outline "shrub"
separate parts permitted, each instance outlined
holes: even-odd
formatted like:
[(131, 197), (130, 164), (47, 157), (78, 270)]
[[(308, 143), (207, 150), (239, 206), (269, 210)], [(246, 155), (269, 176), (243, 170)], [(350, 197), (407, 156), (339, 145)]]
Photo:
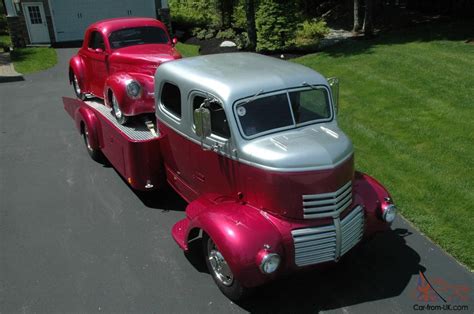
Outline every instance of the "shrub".
[(285, 50), (291, 47), (293, 44), (298, 21), (298, 17), (292, 1), (286, 2), (275, 0), (269, 0), (261, 2), (257, 10), (256, 15), (257, 41), (257, 51), (270, 51)]
[(192, 30), (192, 35), (201, 40), (213, 38), (216, 33), (216, 30), (212, 28), (203, 28), (197, 27)]
[(235, 29), (242, 30), (246, 30), (247, 26), (247, 20), (245, 11), (244, 2), (243, 0), (239, 0), (234, 7), (234, 10), (232, 16), (232, 27)]
[(185, 26), (195, 26), (216, 27), (220, 22), (218, 12), (216, 8), (216, 0), (207, 1), (203, 0), (169, 0), (169, 5), (172, 18), (174, 23)]
[(310, 21), (305, 21), (298, 25), (298, 29), (293, 44), (296, 49), (309, 50), (316, 49), (318, 46), (321, 38), (323, 38), (329, 31), (325, 21), (321, 20), (314, 19)]
[(216, 36), (217, 39), (225, 39), (234, 40), (234, 39), (236, 36), (236, 34), (234, 30), (230, 28), (228, 29), (219, 31)]
[(243, 32), (239, 34), (238, 33), (234, 39), (238, 49), (240, 49), (239, 50), (248, 48), (250, 44), (250, 41), (247, 32)]

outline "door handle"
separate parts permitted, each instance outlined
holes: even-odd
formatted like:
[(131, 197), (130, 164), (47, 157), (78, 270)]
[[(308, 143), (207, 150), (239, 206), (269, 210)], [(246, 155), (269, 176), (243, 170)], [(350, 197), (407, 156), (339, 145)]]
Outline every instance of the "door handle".
[(202, 182), (205, 182), (205, 177), (202, 173), (196, 172), (194, 175), (195, 179), (196, 179)]

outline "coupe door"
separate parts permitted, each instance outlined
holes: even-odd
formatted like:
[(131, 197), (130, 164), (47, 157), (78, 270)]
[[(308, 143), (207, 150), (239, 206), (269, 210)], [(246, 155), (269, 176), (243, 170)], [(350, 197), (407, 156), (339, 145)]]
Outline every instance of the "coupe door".
[(88, 46), (84, 53), (86, 60), (87, 74), (88, 88), (91, 93), (98, 97), (103, 98), (103, 91), (108, 72), (107, 60), (108, 56), (104, 42), (102, 34), (97, 31), (93, 31), (89, 37)]

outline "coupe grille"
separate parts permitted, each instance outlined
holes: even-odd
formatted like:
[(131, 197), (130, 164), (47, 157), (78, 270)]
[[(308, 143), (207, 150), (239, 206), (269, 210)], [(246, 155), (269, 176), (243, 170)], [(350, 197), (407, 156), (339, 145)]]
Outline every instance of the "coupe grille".
[(307, 195), (303, 195), (303, 211), (305, 219), (309, 219), (326, 217), (338, 215), (348, 207), (352, 202), (352, 185), (351, 181), (350, 181), (336, 191), (328, 193)]
[(326, 226), (298, 229), (291, 231), (295, 249), (295, 264), (298, 266), (305, 266), (335, 260), (346, 253), (360, 241), (362, 237), (364, 229), (364, 215), (362, 206), (358, 206), (342, 220), (335, 219), (334, 224)]

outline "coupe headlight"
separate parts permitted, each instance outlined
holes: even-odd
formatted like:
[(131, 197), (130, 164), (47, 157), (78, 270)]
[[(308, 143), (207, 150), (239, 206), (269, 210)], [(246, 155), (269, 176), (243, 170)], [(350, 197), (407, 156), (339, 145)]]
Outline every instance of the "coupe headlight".
[(274, 253), (268, 253), (263, 257), (260, 265), (260, 269), (263, 273), (268, 274), (270, 274), (274, 272), (278, 269), (281, 259), (279, 255)]
[(388, 222), (386, 223), (391, 223), (393, 222), (395, 218), (397, 213), (397, 209), (395, 205), (391, 204), (390, 204), (383, 208), (383, 210), (382, 217), (384, 221)]
[(127, 85), (127, 88), (126, 86), (128, 96), (132, 98), (139, 98), (141, 94), (141, 85), (136, 81), (131, 80)]

